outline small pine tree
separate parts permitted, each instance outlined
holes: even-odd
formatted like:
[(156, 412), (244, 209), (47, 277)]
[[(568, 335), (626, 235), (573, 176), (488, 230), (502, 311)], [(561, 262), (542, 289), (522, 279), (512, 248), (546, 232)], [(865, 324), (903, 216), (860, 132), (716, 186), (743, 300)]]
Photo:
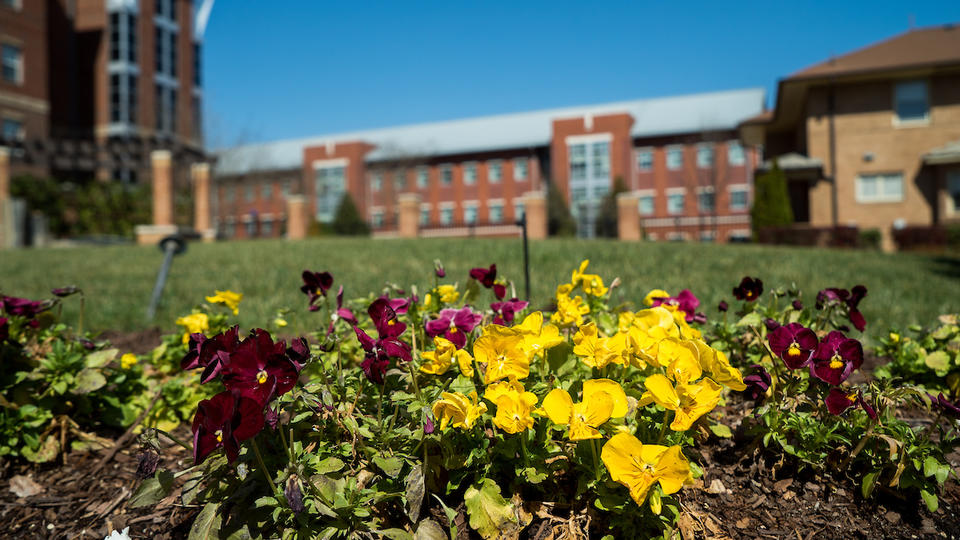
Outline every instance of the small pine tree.
[(551, 236), (560, 236), (564, 237), (575, 236), (577, 229), (577, 225), (568, 208), (564, 197), (561, 191), (551, 182), (548, 188), (547, 201), (548, 223), (548, 234)]
[(755, 195), (751, 213), (752, 228), (755, 234), (766, 227), (782, 227), (791, 225), (794, 220), (787, 185), (786, 177), (775, 161), (773, 168), (768, 172), (757, 177), (755, 184)]
[(331, 226), (333, 233), (337, 235), (356, 236), (364, 236), (370, 234), (370, 230), (368, 225), (359, 214), (354, 202), (349, 194), (345, 193), (339, 205)]
[(613, 190), (606, 195), (602, 201), (595, 222), (596, 237), (618, 238), (618, 218), (617, 195), (628, 190), (621, 176), (616, 176), (614, 183)]

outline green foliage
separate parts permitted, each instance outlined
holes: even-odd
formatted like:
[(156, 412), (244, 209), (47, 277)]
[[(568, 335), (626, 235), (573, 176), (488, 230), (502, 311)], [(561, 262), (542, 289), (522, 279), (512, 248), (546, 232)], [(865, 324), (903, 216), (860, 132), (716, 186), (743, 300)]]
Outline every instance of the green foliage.
[(939, 326), (927, 328), (912, 326), (906, 331), (890, 331), (888, 335), (880, 339), (880, 343), (874, 351), (878, 356), (891, 359), (886, 364), (879, 366), (875, 371), (875, 376), (883, 378), (893, 378), (922, 386), (933, 393), (944, 392), (951, 401), (960, 400), (960, 315), (950, 314), (939, 316)]
[(334, 234), (344, 236), (366, 236), (370, 234), (369, 226), (360, 214), (352, 198), (349, 193), (345, 193), (339, 205), (334, 219), (331, 225), (331, 229)]
[(570, 212), (563, 194), (552, 182), (548, 184), (547, 203), (548, 235), (556, 237), (568, 237), (575, 236), (577, 231), (577, 224)]
[(859, 231), (858, 245), (862, 248), (875, 250), (879, 250), (881, 246), (881, 233), (879, 229), (867, 229)]
[(794, 219), (788, 193), (786, 176), (774, 160), (774, 166), (770, 171), (757, 177), (755, 184), (754, 202), (751, 211), (751, 223), (755, 232), (767, 227), (780, 227), (792, 225)]
[(602, 200), (596, 220), (595, 225), (596, 234), (598, 237), (613, 238), (618, 238), (618, 216), (617, 195), (628, 191), (626, 186), (622, 177), (616, 176), (614, 183), (613, 190), (608, 193)]

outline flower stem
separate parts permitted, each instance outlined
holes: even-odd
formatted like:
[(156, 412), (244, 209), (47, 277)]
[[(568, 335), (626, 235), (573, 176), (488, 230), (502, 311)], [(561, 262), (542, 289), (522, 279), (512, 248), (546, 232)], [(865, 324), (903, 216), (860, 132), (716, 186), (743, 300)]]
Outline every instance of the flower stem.
[(188, 450), (193, 451), (193, 446), (186, 443), (169, 433), (163, 430), (157, 429), (157, 432), (163, 434), (167, 438), (173, 442)]
[(255, 439), (251, 439), (251, 442), (254, 453), (260, 468), (270, 487), (273, 495), (277, 493), (277, 488), (268, 472), (260, 451), (257, 444)]
[(519, 434), (521, 451), (523, 462), (525, 467), (529, 467), (529, 460), (527, 451), (526, 446), (526, 429)]
[(598, 482), (600, 481), (601, 477), (601, 472), (599, 456), (600, 452), (598, 451), (599, 441), (598, 439), (592, 439), (590, 442), (591, 451), (593, 456), (595, 477)]
[(664, 440), (668, 426), (672, 420), (675, 411), (670, 410), (666, 410), (664, 414), (660, 431), (657, 441), (657, 444), (659, 444)]

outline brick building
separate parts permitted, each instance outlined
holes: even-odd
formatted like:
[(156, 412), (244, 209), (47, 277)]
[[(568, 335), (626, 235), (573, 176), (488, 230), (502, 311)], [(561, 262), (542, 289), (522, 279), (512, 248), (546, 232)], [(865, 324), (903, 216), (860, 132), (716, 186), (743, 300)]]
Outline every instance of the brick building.
[(29, 172), (82, 181), (94, 178), (135, 182), (148, 175), (150, 150), (169, 149), (179, 164), (200, 159), (204, 156), (201, 119), (202, 93), (200, 57), (203, 27), (212, 5), (212, 0), (0, 0), (0, 51), (2, 55), (2, 75), (0, 79), (0, 145), (10, 147), (12, 173)]
[(814, 227), (847, 225), (880, 230), (885, 248), (892, 247), (891, 234), (894, 227), (960, 222), (960, 28), (948, 25), (914, 30), (801, 70), (779, 82), (776, 108), (744, 122), (740, 130), (745, 143), (764, 146), (766, 155), (772, 158), (760, 166), (769, 169), (774, 158), (787, 175), (791, 202), (797, 222)]
[(284, 200), (291, 194), (305, 195), (310, 214), (319, 222), (330, 222), (344, 194), (349, 194), (378, 235), (396, 234), (400, 199), (419, 205), (419, 235), (503, 235), (523, 211), (523, 194), (545, 191), (552, 182), (566, 198), (582, 236), (592, 237), (599, 204), (618, 179), (637, 196), (643, 230), (650, 239), (732, 239), (749, 236), (750, 179), (758, 162), (758, 152), (738, 142), (737, 125), (764, 110), (764, 90), (748, 89), (509, 114), (264, 143), (228, 149), (220, 153), (215, 167), (214, 220), (222, 237), (280, 236), (286, 219)]

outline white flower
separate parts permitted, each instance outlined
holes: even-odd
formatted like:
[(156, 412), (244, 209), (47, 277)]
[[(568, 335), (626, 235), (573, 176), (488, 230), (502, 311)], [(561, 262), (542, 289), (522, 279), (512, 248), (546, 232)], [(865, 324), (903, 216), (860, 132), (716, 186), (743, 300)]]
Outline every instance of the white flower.
[(120, 532), (113, 530), (110, 535), (104, 538), (104, 540), (131, 540), (128, 534), (129, 530), (129, 527), (126, 527)]

